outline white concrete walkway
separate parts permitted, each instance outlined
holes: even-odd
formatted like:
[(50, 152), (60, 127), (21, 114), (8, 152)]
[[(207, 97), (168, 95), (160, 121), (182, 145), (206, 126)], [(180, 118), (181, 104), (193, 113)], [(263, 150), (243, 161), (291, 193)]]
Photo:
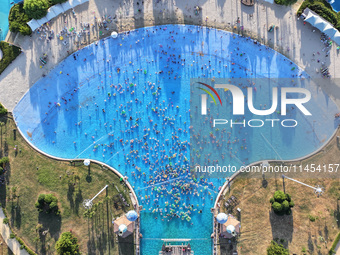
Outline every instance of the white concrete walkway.
[(3, 223), (3, 219), (6, 218), (1, 207), (0, 209), (0, 233), (10, 250), (16, 255), (28, 255), (28, 253), (25, 249), (21, 250), (20, 247), (21, 246), (17, 240), (15, 238), (11, 239), (10, 238), (11, 231), (8, 225)]

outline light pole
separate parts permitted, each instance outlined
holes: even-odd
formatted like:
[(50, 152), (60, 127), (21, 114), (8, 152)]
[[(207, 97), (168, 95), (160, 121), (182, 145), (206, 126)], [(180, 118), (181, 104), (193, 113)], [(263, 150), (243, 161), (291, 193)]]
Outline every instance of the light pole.
[(302, 182), (296, 180), (292, 178), (288, 177), (284, 175), (282, 175), (283, 180), (283, 184), (284, 184), (284, 180), (285, 178), (298, 183), (313, 189), (315, 194), (317, 194), (318, 197), (323, 194), (324, 190), (323, 188), (318, 185), (315, 187), (309, 185)]
[(91, 209), (92, 205), (93, 205), (92, 201), (100, 194), (109, 186), (107, 184), (103, 189), (96, 194), (93, 198), (89, 200), (90, 199), (85, 199), (83, 202), (83, 206), (87, 209)]

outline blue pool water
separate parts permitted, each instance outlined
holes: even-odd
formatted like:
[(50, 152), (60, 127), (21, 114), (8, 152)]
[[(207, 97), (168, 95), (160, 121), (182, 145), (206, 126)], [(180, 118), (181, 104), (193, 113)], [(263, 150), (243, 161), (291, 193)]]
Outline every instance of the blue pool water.
[(1, 28), (0, 37), (0, 41), (5, 39), (8, 31), (8, 25), (9, 27), (8, 21), (8, 17), (10, 9), (13, 6), (9, 3), (14, 2), (19, 2), (19, 0), (0, 0), (0, 30)]
[[(142, 254), (158, 254), (162, 244), (161, 238), (190, 238), (194, 254), (211, 254), (212, 215), (210, 211), (219, 188), (223, 185), (224, 178), (204, 178), (190, 171), (190, 162), (199, 158), (206, 161), (206, 157), (192, 156), (192, 148), (199, 130), (191, 127), (198, 111), (190, 108), (191, 100), (196, 100), (190, 90), (190, 78), (221, 78), (244, 77), (248, 79), (272, 77), (278, 78), (309, 77), (305, 73), (283, 56), (270, 49), (251, 40), (223, 31), (194, 26), (168, 25), (140, 29), (120, 34), (117, 39), (107, 38), (89, 46), (68, 57), (46, 76), (38, 81), (24, 96), (15, 108), (13, 113), (18, 126), (23, 134), (34, 146), (48, 154), (64, 158), (87, 158), (99, 160), (112, 166), (128, 177), (144, 209), (141, 214)], [(291, 111), (302, 124), (289, 131), (279, 128), (263, 129), (261, 134), (246, 128), (242, 130), (235, 128), (231, 130), (229, 140), (246, 137), (247, 150), (237, 150), (241, 145), (235, 140), (233, 155), (225, 157), (228, 163), (238, 166), (260, 160), (280, 157), (290, 159), (305, 155), (319, 148), (331, 135), (335, 129), (334, 115), (338, 110), (334, 103), (324, 94), (315, 87), (301, 84), (296, 86), (308, 86), (313, 96), (307, 108), (314, 114), (309, 119)], [(269, 104), (268, 91), (274, 83), (265, 87), (258, 86), (258, 95), (253, 101), (258, 107), (263, 100)], [(216, 142), (215, 137), (206, 147)], [(272, 152), (274, 146), (277, 154)], [(319, 118), (320, 122), (313, 122)]]
[(335, 10), (337, 12), (339, 12), (340, 10), (340, 0), (333, 0), (328, 2), (332, 3), (331, 4), (334, 11)]

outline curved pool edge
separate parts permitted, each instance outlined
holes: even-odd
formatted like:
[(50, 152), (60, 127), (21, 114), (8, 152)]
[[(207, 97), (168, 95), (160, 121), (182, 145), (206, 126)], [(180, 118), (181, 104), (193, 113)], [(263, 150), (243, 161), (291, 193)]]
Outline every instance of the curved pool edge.
[[(213, 222), (213, 255), (217, 255), (217, 249), (214, 248), (217, 247), (217, 230), (215, 227), (216, 221), (214, 216), (215, 214), (219, 209), (218, 205), (217, 205), (220, 198), (224, 192), (228, 190), (228, 185), (233, 183), (231, 182), (241, 173), (239, 168), (239, 170), (226, 180), (218, 194), (215, 200), (214, 206), (211, 211), (212, 212)], [(274, 162), (293, 162), (307, 159), (315, 155), (321, 151), (327, 146), (330, 144), (331, 140), (335, 137), (337, 133), (340, 129), (340, 124), (334, 131), (333, 133), (329, 138), (324, 144), (324, 145), (319, 148), (313, 152), (301, 157), (289, 160), (264, 160), (253, 162), (245, 167), (249, 167), (257, 165), (263, 162), (263, 161)]]
[[(24, 139), (27, 144), (37, 152), (51, 159), (62, 161), (83, 161), (86, 159), (79, 158), (75, 159), (71, 159), (56, 157), (44, 152), (36, 147), (25, 137), (18, 125), (15, 118), (14, 117), (12, 112), (11, 114), (14, 122), (20, 134)], [(136, 245), (135, 255), (139, 255), (140, 253), (140, 219), (138, 218), (135, 223), (135, 230), (134, 237), (136, 242), (135, 247)], [(139, 215), (140, 215), (140, 210), (141, 208), (139, 204), (138, 199), (134, 190), (128, 180), (125, 180), (125, 183), (128, 187), (131, 192), (133, 197), (135, 201), (132, 201), (134, 207)], [(91, 162), (107, 167), (107, 168), (121, 178), (124, 178), (124, 175), (123, 175), (116, 169), (103, 162), (97, 160), (91, 159)]]

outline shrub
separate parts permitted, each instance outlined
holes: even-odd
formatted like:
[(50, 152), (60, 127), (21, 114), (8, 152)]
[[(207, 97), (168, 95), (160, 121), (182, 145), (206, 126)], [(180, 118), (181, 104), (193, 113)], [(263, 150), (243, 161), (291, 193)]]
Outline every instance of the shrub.
[(272, 205), (272, 207), (274, 211), (274, 212), (279, 213), (282, 211), (282, 205), (280, 203), (276, 202), (275, 201)]
[(6, 224), (10, 223), (9, 222), (9, 219), (7, 217), (3, 219), (3, 223)]
[(13, 233), (10, 234), (10, 239), (13, 239), (17, 236)]
[(39, 209), (38, 210), (39, 212), (46, 211), (46, 213), (50, 213), (53, 212), (57, 215), (61, 214), (60, 213), (60, 211), (58, 209), (58, 199), (52, 194), (40, 194), (38, 198), (38, 200), (35, 204), (35, 207)]
[(289, 203), (286, 199), (285, 201), (283, 201), (281, 205), (282, 205), (282, 210), (286, 212), (287, 210), (288, 212), (289, 207), (290, 209)]
[[(7, 109), (5, 108), (4, 107), (0, 102), (0, 116), (6, 115), (7, 113)], [(1, 60), (0, 62), (0, 69), (1, 69)], [(0, 70), (0, 74), (1, 74), (1, 70)]]
[(286, 194), (282, 191), (279, 190), (274, 193), (274, 198), (273, 196), (270, 200), (270, 202), (275, 213), (281, 215), (285, 213), (287, 214), (291, 214), (291, 208), (294, 207), (294, 203), (291, 199), (291, 196), (288, 194)]
[(8, 162), (9, 164), (9, 158), (8, 157), (4, 157), (0, 159), (0, 166), (4, 167)]
[(279, 190), (275, 192), (274, 195), (274, 200), (277, 202), (282, 203), (285, 199), (286, 201), (286, 194), (282, 191)]
[(289, 255), (289, 250), (284, 248), (282, 244), (279, 244), (274, 241), (271, 241), (271, 243), (269, 247), (267, 249), (267, 255)]
[(79, 247), (77, 239), (71, 232), (64, 232), (56, 243), (55, 248), (56, 248), (57, 254), (66, 255), (72, 255), (79, 254)]
[[(0, 74), (4, 71), (7, 66), (21, 53), (21, 49), (20, 48), (9, 44), (9, 43), (2, 41), (0, 43), (0, 48), (3, 53), (3, 57), (0, 61)], [(7, 110), (0, 104), (0, 116), (7, 114)]]
[(311, 215), (308, 215), (308, 217), (311, 222), (315, 222), (316, 219), (317, 218)]
[(28, 17), (32, 19), (40, 19), (46, 16), (48, 8), (49, 8), (49, 3), (45, 0), (25, 0), (24, 3), (23, 8)]
[[(335, 254), (335, 252), (334, 252), (338, 243), (340, 240), (340, 232), (339, 232), (334, 240), (330, 250), (329, 254)], [(331, 253), (332, 252), (334, 253)]]
[(286, 5), (286, 6), (294, 4), (298, 1), (296, 0), (275, 0), (275, 3), (281, 5)]
[(9, 30), (12, 32), (19, 32), (24, 35), (29, 35), (33, 32), (27, 24), (28, 21), (30, 20), (28, 16), (25, 12), (23, 8), (23, 3), (18, 3), (20, 4), (16, 4), (11, 8), (8, 19), (9, 21)]

